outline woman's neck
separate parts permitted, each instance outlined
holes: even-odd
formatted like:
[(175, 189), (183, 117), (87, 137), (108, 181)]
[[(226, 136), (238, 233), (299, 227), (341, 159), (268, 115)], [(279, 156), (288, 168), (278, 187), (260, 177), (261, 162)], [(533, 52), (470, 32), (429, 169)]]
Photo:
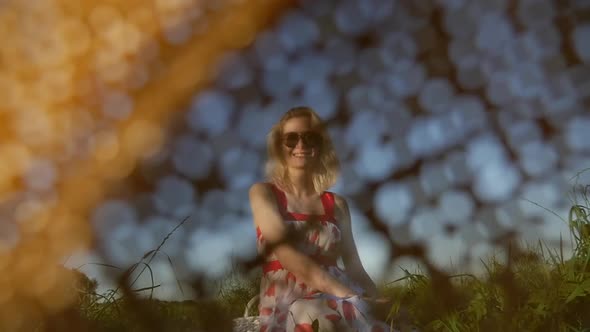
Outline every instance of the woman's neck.
[(296, 197), (309, 197), (317, 194), (314, 187), (313, 180), (311, 175), (308, 171), (301, 169), (289, 169), (288, 174), (291, 185), (291, 194)]

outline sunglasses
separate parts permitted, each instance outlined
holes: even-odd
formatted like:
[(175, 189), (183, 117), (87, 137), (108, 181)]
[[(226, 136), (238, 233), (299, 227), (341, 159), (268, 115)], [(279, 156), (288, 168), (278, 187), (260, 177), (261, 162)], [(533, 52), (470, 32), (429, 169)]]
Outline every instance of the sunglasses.
[(300, 139), (305, 147), (313, 148), (320, 147), (322, 140), (322, 136), (316, 132), (311, 131), (302, 133), (292, 132), (286, 133), (283, 137), (283, 142), (286, 147), (291, 148), (295, 148), (298, 143)]

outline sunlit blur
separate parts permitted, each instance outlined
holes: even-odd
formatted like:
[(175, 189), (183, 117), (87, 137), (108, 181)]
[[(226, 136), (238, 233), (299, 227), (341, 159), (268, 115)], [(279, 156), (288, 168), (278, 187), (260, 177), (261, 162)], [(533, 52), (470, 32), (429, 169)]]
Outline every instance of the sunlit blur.
[(13, 0), (0, 4), (0, 110), (0, 285), (4, 290), (0, 296), (0, 331), (29, 330), (26, 318), (59, 312), (74, 300), (71, 276), (58, 267), (73, 251), (91, 248), (94, 238), (88, 219), (91, 210), (114, 184), (130, 175), (140, 160), (157, 154), (164, 143), (167, 122), (192, 94), (213, 78), (215, 65), (224, 51), (248, 45), (262, 27), (290, 3), (283, 1), (227, 1), (213, 5), (206, 1), (109, 1), (105, 2), (57, 0), (29, 1)]

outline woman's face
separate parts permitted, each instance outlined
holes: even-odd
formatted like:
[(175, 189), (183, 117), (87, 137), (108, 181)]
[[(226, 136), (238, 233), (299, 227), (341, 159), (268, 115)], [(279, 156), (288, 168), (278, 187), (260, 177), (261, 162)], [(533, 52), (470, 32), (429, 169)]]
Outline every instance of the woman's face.
[(318, 158), (320, 147), (322, 140), (320, 134), (312, 130), (310, 118), (306, 117), (295, 117), (286, 121), (282, 128), (283, 132), (281, 144), (283, 151), (283, 155), (287, 168), (296, 168), (300, 169), (309, 168), (313, 166)]

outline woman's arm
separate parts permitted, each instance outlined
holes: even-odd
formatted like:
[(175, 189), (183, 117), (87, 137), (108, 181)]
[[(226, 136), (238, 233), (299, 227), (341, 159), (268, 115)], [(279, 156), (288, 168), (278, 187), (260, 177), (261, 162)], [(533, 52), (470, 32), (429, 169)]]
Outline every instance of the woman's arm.
[(341, 233), (342, 239), (341, 249), (342, 253), (342, 257), (345, 269), (350, 276), (354, 280), (366, 291), (368, 296), (373, 297), (377, 296), (378, 291), (374, 283), (371, 279), (362, 265), (354, 240), (352, 232), (350, 211), (346, 200), (340, 196), (335, 194), (335, 211)]
[(354, 291), (329, 274), (310, 258), (298, 251), (287, 241), (288, 229), (282, 218), (278, 209), (276, 201), (270, 188), (265, 183), (257, 183), (252, 186), (249, 191), (250, 202), (255, 225), (258, 226), (267, 243), (274, 247), (272, 250), (279, 260), (282, 266), (304, 282), (309, 286), (322, 292), (330, 294), (339, 297), (345, 297), (356, 295)]

